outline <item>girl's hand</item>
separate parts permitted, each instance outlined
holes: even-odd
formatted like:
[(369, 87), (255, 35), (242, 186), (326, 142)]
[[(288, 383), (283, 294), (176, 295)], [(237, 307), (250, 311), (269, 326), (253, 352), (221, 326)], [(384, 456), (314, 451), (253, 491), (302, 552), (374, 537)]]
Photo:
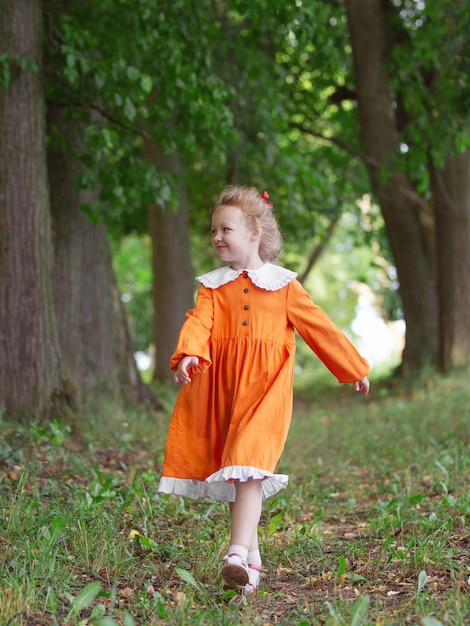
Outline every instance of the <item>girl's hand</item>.
[(191, 379), (189, 375), (189, 370), (193, 367), (197, 367), (199, 363), (199, 358), (195, 356), (186, 356), (181, 359), (179, 363), (176, 371), (174, 375), (174, 382), (180, 382), (184, 384), (191, 382)]
[(370, 382), (366, 376), (362, 380), (354, 382), (353, 385), (355, 391), (359, 391), (363, 396), (367, 396), (370, 388)]

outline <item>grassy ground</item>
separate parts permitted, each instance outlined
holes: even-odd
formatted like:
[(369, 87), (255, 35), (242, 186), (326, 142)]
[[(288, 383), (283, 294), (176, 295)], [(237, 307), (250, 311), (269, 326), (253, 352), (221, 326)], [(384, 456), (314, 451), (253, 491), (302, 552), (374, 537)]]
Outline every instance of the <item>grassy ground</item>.
[(156, 495), (168, 416), (103, 414), (85, 419), (77, 434), (56, 423), (22, 429), (1, 422), (0, 461), (0, 626), (67, 624), (98, 624), (105, 626), (144, 624), (231, 625), (378, 625), (405, 624), (462, 626), (470, 623), (470, 489), (470, 392), (468, 369), (445, 378), (425, 377), (411, 385), (377, 383), (365, 401), (349, 387), (327, 387), (297, 394), (292, 428), (279, 471), (290, 474), (290, 487), (265, 504), (260, 536), (265, 568), (262, 591), (249, 599), (222, 593), (218, 571), (228, 538), (226, 506)]

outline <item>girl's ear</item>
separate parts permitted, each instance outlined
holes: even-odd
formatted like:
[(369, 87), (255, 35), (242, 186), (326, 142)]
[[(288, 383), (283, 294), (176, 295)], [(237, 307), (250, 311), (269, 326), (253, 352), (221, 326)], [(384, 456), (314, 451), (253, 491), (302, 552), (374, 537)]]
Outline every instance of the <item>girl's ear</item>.
[(252, 231), (251, 240), (254, 241), (260, 239), (261, 235), (261, 229), (259, 226), (255, 226)]

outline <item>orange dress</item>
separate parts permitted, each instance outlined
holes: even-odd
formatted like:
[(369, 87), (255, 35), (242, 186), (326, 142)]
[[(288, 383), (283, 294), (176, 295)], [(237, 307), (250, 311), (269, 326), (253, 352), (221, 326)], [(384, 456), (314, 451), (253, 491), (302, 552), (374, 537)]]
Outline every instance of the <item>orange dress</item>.
[(342, 331), (337, 328), (323, 310), (314, 304), (309, 294), (296, 279), (296, 274), (284, 268), (267, 263), (257, 270), (232, 270), (229, 265), (199, 277), (200, 284), (195, 308), (187, 312), (175, 351), (171, 358), (171, 369), (176, 370), (181, 357), (189, 355), (199, 356), (199, 365), (191, 371), (191, 382), (182, 386), (176, 401), (171, 419), (159, 492), (195, 497), (207, 497), (214, 500), (231, 501), (235, 499), (234, 480), (262, 479), (262, 493), (264, 498), (271, 496), (287, 485), (288, 476), (274, 473), (285, 444), (292, 415), (293, 385), (295, 358), (295, 329), (340, 383), (353, 383), (369, 374), (369, 366)]

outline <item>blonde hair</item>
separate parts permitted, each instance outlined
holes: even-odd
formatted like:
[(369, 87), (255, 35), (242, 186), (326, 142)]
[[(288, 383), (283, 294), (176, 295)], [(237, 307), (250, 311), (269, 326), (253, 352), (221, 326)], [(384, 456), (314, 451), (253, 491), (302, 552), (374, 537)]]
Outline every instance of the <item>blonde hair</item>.
[(282, 249), (282, 236), (276, 219), (273, 213), (272, 205), (266, 192), (262, 196), (256, 188), (243, 186), (229, 185), (224, 190), (220, 196), (217, 203), (213, 209), (212, 214), (222, 207), (238, 207), (244, 214), (247, 220), (249, 226), (253, 231), (260, 230), (260, 241), (259, 254), (261, 259), (265, 262), (273, 261), (277, 259)]

